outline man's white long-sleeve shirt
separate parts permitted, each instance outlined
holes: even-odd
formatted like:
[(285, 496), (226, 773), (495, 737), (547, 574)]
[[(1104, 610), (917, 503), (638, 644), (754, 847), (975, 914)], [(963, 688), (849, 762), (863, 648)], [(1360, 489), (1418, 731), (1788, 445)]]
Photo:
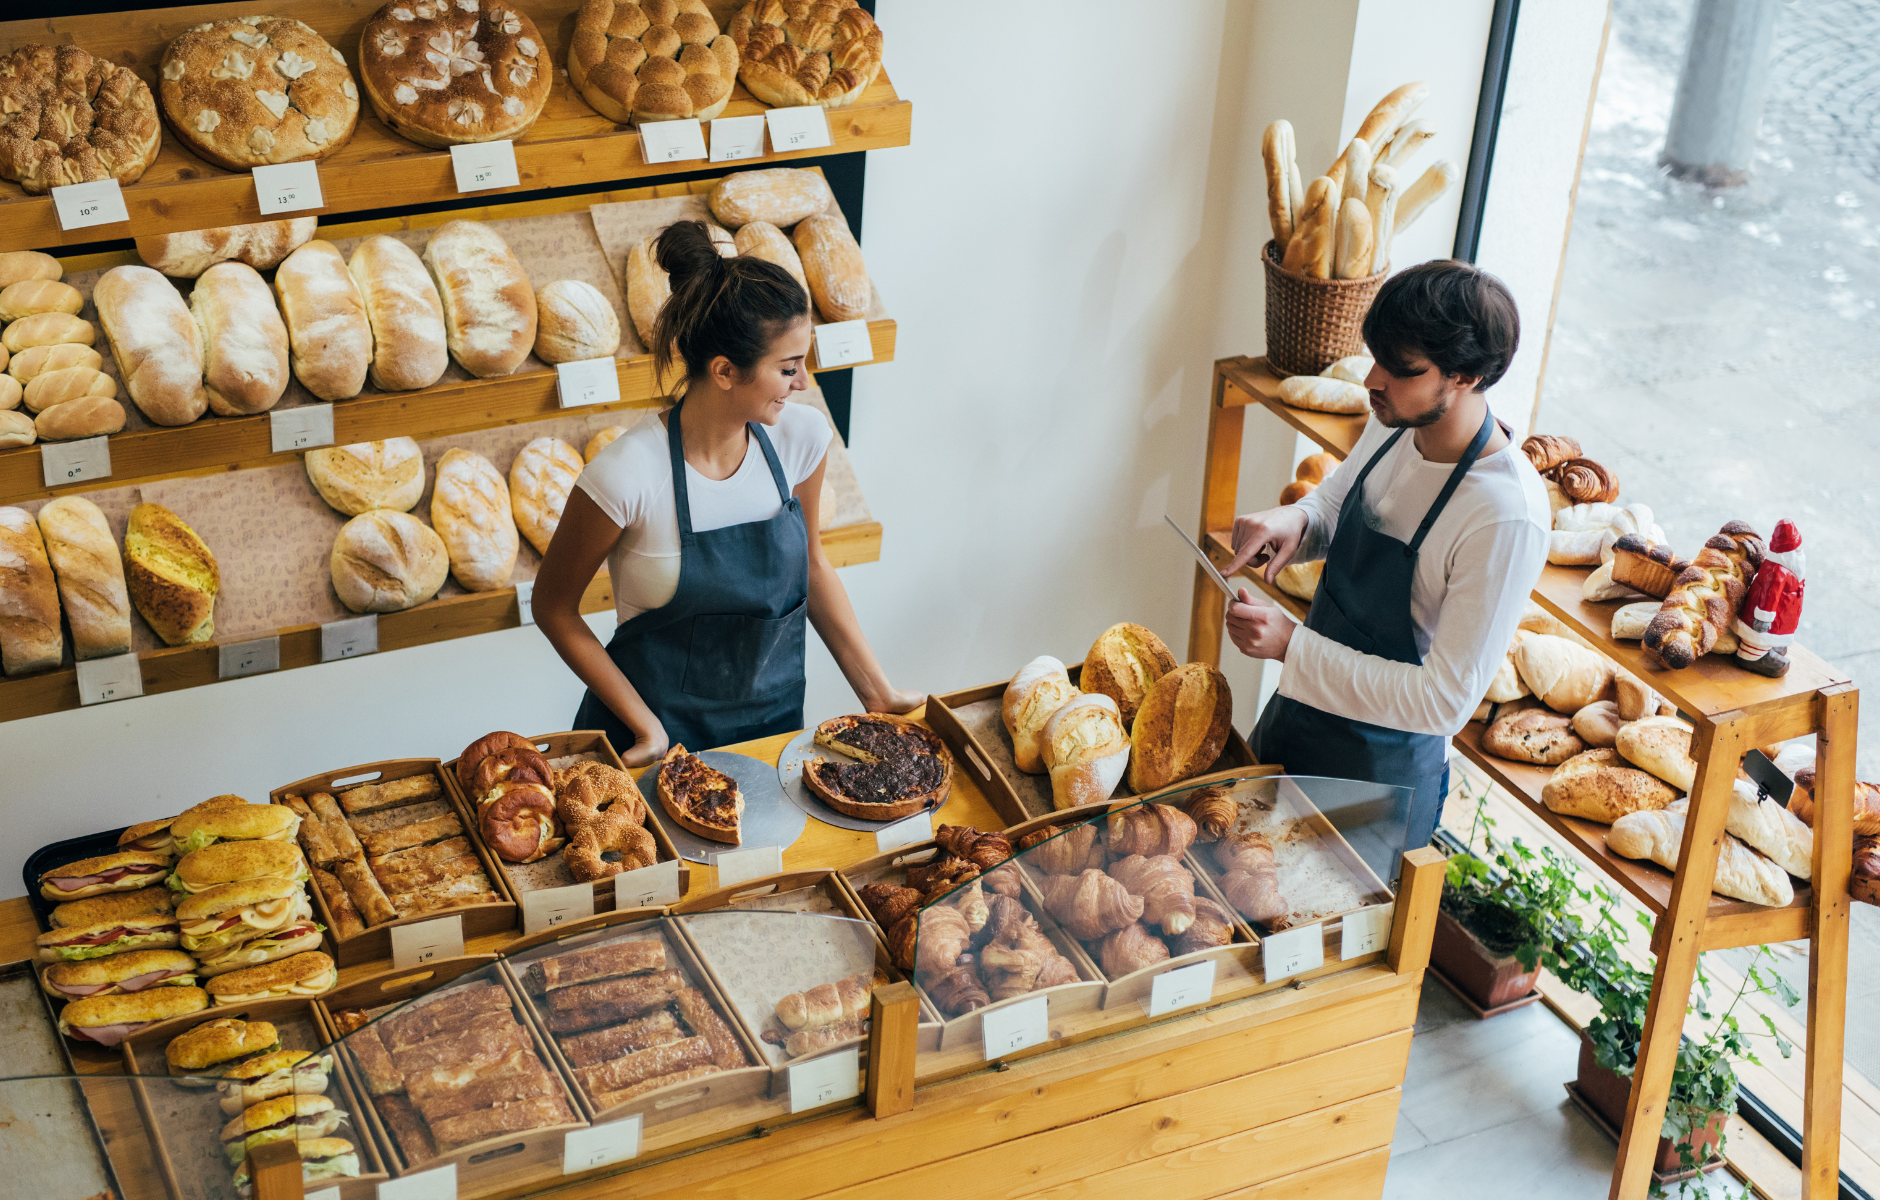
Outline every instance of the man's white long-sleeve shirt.
[[(1409, 599), (1421, 665), (1400, 663), (1354, 650), (1302, 626), (1292, 634), (1277, 692), (1331, 714), (1403, 731), (1451, 736), (1465, 725), (1501, 663), (1547, 556), (1552, 515), (1542, 480), (1515, 443), (1481, 458), (1464, 478), (1419, 548)], [(1369, 527), (1408, 544), (1456, 465), (1426, 461), (1417, 450), (1413, 430), (1407, 430), (1367, 477), (1359, 505)], [(1354, 479), (1393, 431), (1372, 419), (1351, 454), (1315, 491), (1297, 503), (1309, 519), (1295, 562), (1324, 558), (1336, 532), (1340, 509)]]

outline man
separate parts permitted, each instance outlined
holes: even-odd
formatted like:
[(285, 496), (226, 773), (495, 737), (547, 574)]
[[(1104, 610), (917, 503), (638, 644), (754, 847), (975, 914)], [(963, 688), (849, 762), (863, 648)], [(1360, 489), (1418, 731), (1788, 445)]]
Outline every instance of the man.
[(1365, 319), (1362, 333), (1376, 360), (1366, 380), (1373, 417), (1350, 455), (1316, 491), (1294, 504), (1236, 518), (1230, 574), (1263, 555), (1269, 581), (1289, 562), (1325, 558), (1323, 574), (1305, 625), (1298, 626), (1278, 607), (1241, 589), (1225, 615), (1230, 638), (1245, 655), (1283, 663), (1277, 693), (1256, 723), (1251, 746), (1261, 762), (1284, 764), (1291, 774), (1353, 778), (1414, 789), (1406, 819), (1405, 848), (1427, 845), (1447, 791), (1446, 740), (1466, 724), (1501, 662), (1546, 559), (1551, 511), (1539, 474), (1490, 411), (1485, 393), (1505, 372), (1519, 342), (1516, 303), (1500, 280), (1460, 261), (1432, 261), (1406, 270), (1384, 283)]

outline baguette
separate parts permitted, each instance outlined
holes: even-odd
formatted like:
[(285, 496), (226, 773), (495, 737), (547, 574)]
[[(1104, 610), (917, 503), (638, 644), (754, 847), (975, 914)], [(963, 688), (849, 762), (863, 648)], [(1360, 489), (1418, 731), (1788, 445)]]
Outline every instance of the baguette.
[(120, 550), (103, 513), (93, 502), (81, 496), (64, 496), (44, 504), (36, 519), (56, 576), (64, 613), (71, 629), (75, 659), (82, 660), (127, 653), (131, 650), (130, 606)]
[(143, 266), (119, 266), (107, 272), (94, 287), (92, 296), (109, 341), (120, 379), (134, 404), (156, 425), (174, 426), (192, 423), (208, 409), (208, 396), (203, 383), (204, 367), (200, 329), (174, 286), (158, 272)]
[(1390, 249), (1396, 225), (1396, 212), (1400, 201), (1401, 181), (1397, 171), (1388, 165), (1378, 165), (1373, 168), (1366, 196), (1366, 206), (1372, 222), (1373, 240), (1373, 261), (1370, 268), (1372, 274), (1388, 271), (1390, 260)]
[(1375, 147), (1387, 144), (1401, 125), (1420, 107), (1430, 93), (1429, 85), (1421, 81), (1414, 81), (1402, 85), (1381, 99), (1358, 129), (1356, 137), (1364, 140), (1368, 146)]
[(59, 666), (64, 653), (56, 579), (39, 527), (32, 515), (20, 508), (0, 508), (0, 666), (8, 677)]
[(223, 262), (208, 269), (198, 278), (189, 300), (190, 311), (201, 336), (204, 361), (204, 386), (210, 411), (218, 415), (251, 415), (271, 409), (284, 393), (289, 373), (289, 342), (286, 328), (267, 284), (253, 268), (238, 262)]
[(1392, 229), (1392, 237), (1409, 227), (1431, 204), (1451, 187), (1460, 176), (1460, 171), (1452, 161), (1444, 159), (1433, 164), (1406, 189), (1398, 202)]
[(1392, 136), (1387, 146), (1378, 155), (1378, 162), (1395, 167), (1407, 161), (1426, 142), (1435, 136), (1435, 132), (1428, 122), (1421, 120), (1410, 120), (1401, 125)]
[(1363, 136), (1352, 138), (1344, 153), (1345, 172), (1339, 177), (1341, 208), (1344, 200), (1353, 199), (1364, 200), (1369, 184), (1369, 176), (1374, 165), (1372, 146)]
[(1292, 239), (1287, 245), (1282, 264), (1283, 269), (1302, 274), (1310, 274), (1309, 248), (1312, 244), (1312, 233), (1323, 228), (1325, 237), (1329, 238), (1334, 215), (1337, 190), (1329, 177), (1318, 177), (1307, 188), (1303, 206), (1297, 209)]
[(1337, 228), (1337, 244), (1334, 262), (1334, 277), (1341, 279), (1357, 279), (1367, 277), (1371, 272), (1374, 250), (1371, 216), (1363, 201), (1359, 198), (1347, 196), (1342, 202)]
[(1289, 244), (1294, 230), (1293, 198), (1290, 190), (1294, 133), (1289, 121), (1281, 119), (1268, 124), (1263, 136), (1262, 154), (1266, 174), (1269, 216), (1274, 240), (1282, 249)]

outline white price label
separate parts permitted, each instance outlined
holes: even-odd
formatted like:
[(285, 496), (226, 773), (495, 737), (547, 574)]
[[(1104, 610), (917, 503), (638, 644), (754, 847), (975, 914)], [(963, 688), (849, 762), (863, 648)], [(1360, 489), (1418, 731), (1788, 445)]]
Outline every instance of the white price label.
[(218, 679), (228, 680), (280, 670), (280, 638), (276, 635), (244, 642), (218, 646)]
[(526, 892), (522, 896), (522, 908), (525, 936), (560, 925), (594, 916), (594, 898), (592, 885), (588, 883), (577, 883), (572, 885)]
[(377, 1200), (456, 1200), (458, 1194), (457, 1167), (453, 1164), (379, 1183), (376, 1192)]
[(985, 1061), (993, 1061), (1006, 1055), (1043, 1042), (1049, 1039), (1048, 996), (1039, 996), (985, 1012), (982, 1018), (982, 1035)]
[(1173, 1011), (1205, 1003), (1211, 999), (1216, 973), (1216, 961), (1208, 960), (1161, 974), (1151, 981), (1151, 994), (1148, 1006), (1148, 1016), (1157, 1017)]
[(463, 956), (464, 952), (462, 913), (404, 926), (394, 926), (390, 931), (394, 969), (403, 970), (416, 967), (432, 961)]
[(519, 581), (514, 584), (518, 606), (519, 624), (526, 626), (534, 624), (532, 605), (532, 597), (533, 581)]
[(51, 192), (61, 229), (68, 231), (80, 228), (129, 221), (129, 216), (119, 184), (114, 178), (52, 188)]
[(764, 148), (765, 119), (761, 114), (741, 117), (721, 117), (711, 121), (710, 146), (710, 161), (715, 163), (762, 157)]
[(1323, 933), (1321, 924), (1315, 923), (1268, 936), (1261, 941), (1265, 981), (1270, 983), (1314, 970), (1323, 965)]
[(497, 141), (452, 145), (450, 150), (457, 191), (461, 193), (520, 186), (520, 180), (512, 141)]
[(341, 1200), (341, 1190), (336, 1186), (305, 1194), (304, 1200)]
[(619, 386), (616, 360), (612, 356), (557, 364), (557, 388), (561, 408), (617, 403), (620, 399)]
[(707, 158), (707, 153), (702, 127), (697, 119), (640, 123), (638, 130), (646, 163), (652, 165)]
[(768, 109), (764, 115), (767, 121), (770, 140), (773, 150), (779, 153), (829, 147), (832, 143), (824, 109), (819, 106), (805, 106)]
[(77, 683), (81, 706), (141, 696), (144, 692), (138, 658), (134, 652), (110, 657), (79, 661), (76, 665)]
[(878, 852), (883, 853), (932, 840), (934, 836), (930, 809), (916, 814), (879, 829), (876, 834)]
[(570, 1131), (565, 1135), (562, 1174), (574, 1174), (638, 1157), (640, 1152), (643, 1118), (639, 1113), (628, 1118), (588, 1128)]
[(681, 897), (679, 882), (679, 861), (674, 859), (656, 863), (650, 866), (622, 872), (614, 877), (615, 910), (620, 910), (676, 904)]
[(324, 205), (317, 166), (312, 160), (274, 165), (256, 166), (252, 172), (260, 212), (265, 215), (321, 209)]
[(825, 323), (814, 327), (817, 370), (830, 370), (872, 361), (874, 357), (868, 323), (863, 318), (849, 321)]
[(722, 889), (757, 878), (782, 873), (782, 848), (776, 845), (750, 849), (722, 852), (712, 860), (717, 873), (717, 886)]
[(112, 469), (107, 436), (98, 436), (77, 441), (46, 443), (41, 448), (42, 470), (45, 486), (50, 487), (110, 477)]
[(327, 662), (356, 657), (378, 652), (378, 614), (367, 614), (362, 616), (328, 623), (321, 626), (321, 662)]
[(1345, 914), (1342, 918), (1339, 956), (1342, 961), (1388, 948), (1394, 915), (1394, 903)]
[(335, 441), (333, 404), (320, 403), (270, 411), (271, 447), (274, 454), (332, 445)]
[(860, 1094), (859, 1077), (859, 1047), (852, 1047), (845, 1050), (787, 1068), (790, 1094), (790, 1110), (793, 1114), (855, 1097)]

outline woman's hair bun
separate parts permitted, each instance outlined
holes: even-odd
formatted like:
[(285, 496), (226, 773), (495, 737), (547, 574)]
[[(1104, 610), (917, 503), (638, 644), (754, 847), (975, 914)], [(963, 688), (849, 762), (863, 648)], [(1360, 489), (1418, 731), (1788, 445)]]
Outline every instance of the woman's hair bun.
[(658, 265), (669, 277), (672, 290), (678, 291), (685, 280), (701, 275), (709, 277), (724, 268), (725, 260), (719, 253), (711, 238), (704, 222), (695, 220), (675, 222), (659, 235), (655, 248)]
[(656, 376), (663, 378), (675, 355), (684, 362), (689, 375), (701, 378), (714, 358), (725, 357), (741, 372), (750, 372), (766, 354), (772, 341), (791, 323), (809, 315), (809, 297), (797, 280), (779, 265), (754, 257), (723, 257), (705, 222), (690, 219), (672, 224), (658, 236), (655, 247), (655, 260), (669, 278), (670, 294), (659, 313), (653, 338)]

